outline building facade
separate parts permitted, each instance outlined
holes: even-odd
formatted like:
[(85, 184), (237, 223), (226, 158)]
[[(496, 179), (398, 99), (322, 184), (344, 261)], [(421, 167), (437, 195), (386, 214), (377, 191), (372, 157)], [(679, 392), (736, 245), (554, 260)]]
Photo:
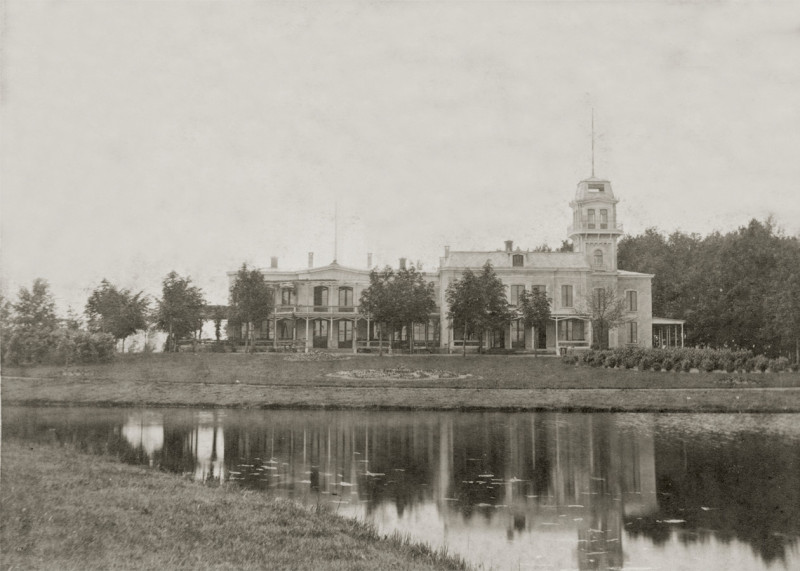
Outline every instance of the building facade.
[[(551, 299), (551, 321), (538, 331), (526, 326), (518, 315), (503, 329), (486, 333), (482, 342), (486, 348), (523, 350), (544, 349), (557, 352), (590, 347), (594, 342), (590, 318), (592, 298), (600, 290), (612, 290), (625, 301), (623, 323), (605, 333), (609, 347), (628, 345), (652, 347), (652, 275), (620, 270), (617, 265), (617, 242), (623, 231), (617, 219), (616, 199), (609, 181), (593, 177), (579, 182), (572, 202), (573, 219), (567, 234), (574, 246), (571, 252), (545, 252), (515, 249), (512, 241), (506, 241), (503, 249), (488, 251), (452, 251), (447, 246), (436, 271), (424, 274), (427, 280), (434, 283), (437, 307), (427, 323), (414, 325), (412, 332), (405, 327), (396, 332), (396, 339), (406, 345), (411, 335), (415, 345), (447, 351), (461, 349), (464, 344), (478, 346), (479, 339), (464, 338), (462, 331), (447, 320), (446, 289), (467, 270), (478, 271), (488, 262), (505, 285), (508, 300), (513, 313), (523, 291), (541, 290)], [(358, 304), (362, 291), (369, 286), (371, 255), (363, 269), (342, 266), (335, 262), (315, 268), (311, 252), (307, 269), (299, 271), (281, 271), (274, 257), (269, 269), (261, 270), (275, 291), (275, 307), (270, 319), (261, 324), (260, 339), (268, 345), (301, 349), (323, 348), (353, 350), (375, 347), (382, 336), (378, 326), (359, 312)], [(234, 280), (237, 272), (229, 272), (229, 279)]]

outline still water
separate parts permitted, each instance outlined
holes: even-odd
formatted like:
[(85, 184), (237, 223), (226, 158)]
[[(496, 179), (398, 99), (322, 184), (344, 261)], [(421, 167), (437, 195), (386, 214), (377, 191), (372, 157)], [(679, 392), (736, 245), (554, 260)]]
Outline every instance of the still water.
[(220, 480), (313, 504), (326, 504), (339, 513), (372, 522), (383, 532), (398, 531), (435, 546), (443, 546), (486, 569), (800, 569), (800, 415), (505, 413), (177, 410), (18, 408), (3, 408), (3, 435), (35, 440), (76, 444), (85, 450), (114, 454), (127, 461), (158, 467), (201, 480)]

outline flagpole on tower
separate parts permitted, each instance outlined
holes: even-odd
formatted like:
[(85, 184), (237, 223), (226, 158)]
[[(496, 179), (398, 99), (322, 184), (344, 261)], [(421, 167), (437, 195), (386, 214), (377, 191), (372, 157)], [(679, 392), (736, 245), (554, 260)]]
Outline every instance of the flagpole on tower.
[(591, 117), (591, 176), (594, 177), (595, 175), (595, 147), (594, 124), (594, 108), (592, 108)]

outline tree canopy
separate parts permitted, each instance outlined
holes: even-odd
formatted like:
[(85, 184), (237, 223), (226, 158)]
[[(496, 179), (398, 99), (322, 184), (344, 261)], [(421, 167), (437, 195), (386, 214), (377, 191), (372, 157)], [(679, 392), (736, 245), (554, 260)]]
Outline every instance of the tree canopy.
[(413, 265), (395, 272), (388, 265), (382, 270), (373, 269), (370, 273), (370, 286), (362, 291), (360, 302), (360, 312), (376, 322), (385, 325), (391, 332), (400, 324), (409, 324), (409, 347), (413, 347), (413, 332), (411, 323), (426, 323), (435, 309), (434, 284), (426, 281), (423, 274)]
[(255, 324), (267, 320), (272, 310), (273, 300), (273, 292), (265, 280), (264, 275), (257, 269), (249, 269), (245, 262), (238, 272), (230, 288), (229, 322), (233, 327), (245, 325), (245, 350), (252, 350)]
[[(533, 327), (535, 331), (546, 326), (551, 316), (551, 301), (543, 290), (536, 288), (529, 292), (527, 291), (522, 292), (519, 299), (519, 309), (522, 314), (523, 321), (527, 327)], [(536, 345), (537, 335), (533, 335), (533, 350), (537, 349)]]
[(118, 288), (107, 280), (103, 279), (100, 284), (92, 293), (86, 303), (85, 310), (90, 331), (110, 333), (117, 340), (122, 340), (124, 349), (124, 340), (137, 331), (147, 328), (147, 314), (149, 302), (142, 292), (134, 293), (127, 289)]
[[(461, 278), (449, 284), (446, 293), (446, 298), (448, 305), (448, 318), (452, 320), (454, 326), (463, 327), (464, 335), (464, 342), (471, 334), (477, 334), (479, 342), (479, 351), (482, 351), (482, 340), (484, 332), (494, 330), (507, 324), (511, 316), (508, 305), (504, 284), (495, 273), (491, 263), (487, 261), (480, 273), (474, 273), (470, 268), (464, 271)], [(466, 354), (466, 341), (463, 347)]]
[(190, 277), (182, 277), (173, 270), (164, 279), (162, 283), (162, 296), (158, 303), (156, 314), (156, 327), (168, 334), (167, 346), (170, 351), (177, 351), (177, 341), (185, 338), (202, 327), (203, 317), (203, 311), (206, 304), (202, 291), (198, 288), (192, 285)]
[(653, 315), (685, 319), (687, 344), (746, 349), (772, 356), (794, 353), (796, 359), (800, 358), (800, 301), (797, 294), (798, 272), (800, 265), (800, 242), (797, 237), (785, 237), (769, 219), (763, 222), (753, 219), (747, 225), (726, 234), (715, 232), (705, 237), (679, 232), (666, 236), (653, 228), (647, 229), (642, 235), (626, 237), (620, 241), (618, 252), (619, 266), (624, 269), (656, 274), (653, 280)]

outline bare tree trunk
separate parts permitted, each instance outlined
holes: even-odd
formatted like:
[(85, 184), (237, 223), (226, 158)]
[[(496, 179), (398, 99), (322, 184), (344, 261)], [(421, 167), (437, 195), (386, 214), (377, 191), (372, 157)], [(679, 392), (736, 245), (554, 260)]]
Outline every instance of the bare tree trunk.
[(538, 342), (537, 344), (538, 337), (537, 333), (537, 329), (534, 325), (534, 327), (532, 327), (532, 334), (533, 336), (532, 341), (532, 345), (534, 352), (534, 358), (538, 357)]

